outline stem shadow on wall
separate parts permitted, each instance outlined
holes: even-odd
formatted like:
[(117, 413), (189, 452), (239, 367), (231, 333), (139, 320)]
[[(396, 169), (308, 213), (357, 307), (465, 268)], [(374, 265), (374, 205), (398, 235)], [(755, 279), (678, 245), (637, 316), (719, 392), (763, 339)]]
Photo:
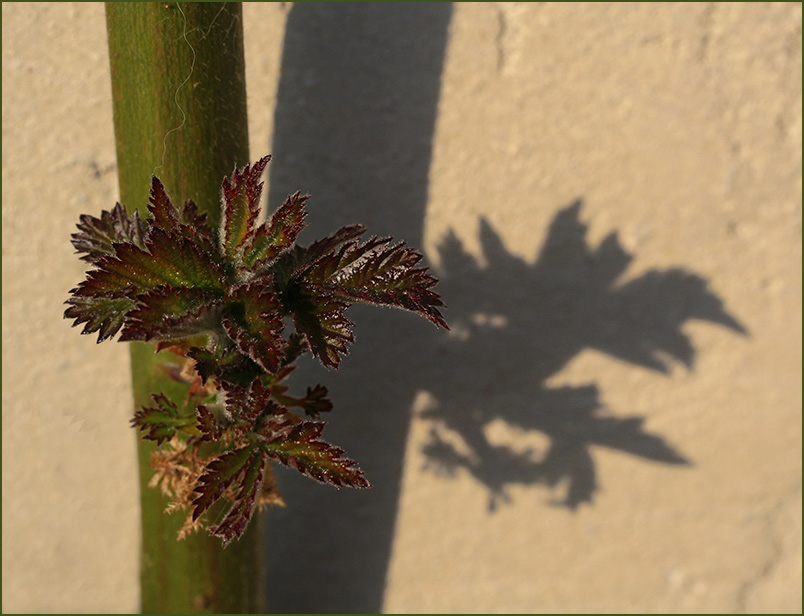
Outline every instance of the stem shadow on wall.
[[(281, 203), (287, 195), (299, 189), (312, 195), (308, 206), (310, 226), (300, 239), (302, 244), (355, 221), (366, 225), (370, 234), (404, 239), (413, 247), (421, 247), (432, 145), (451, 8), (451, 3), (396, 4), (340, 4), (296, 3), (287, 20), (275, 118), (269, 184), (269, 204)], [(273, 612), (380, 612), (393, 535), (412, 395), (411, 385), (421, 374), (415, 366), (411, 369), (411, 356), (430, 353), (435, 328), (423, 320), (399, 311), (354, 308), (348, 314), (355, 324), (356, 343), (336, 374), (322, 372), (310, 364), (299, 367), (296, 383), (322, 382), (328, 386), (335, 408), (326, 428), (327, 440), (344, 448), (361, 466), (375, 487), (363, 491), (323, 489), (309, 481), (280, 472), (279, 479), (288, 508), (267, 513), (267, 606)]]
[[(449, 474), (463, 468), (488, 489), (490, 511), (506, 501), (508, 485), (566, 485), (561, 505), (571, 509), (593, 501), (598, 484), (591, 446), (606, 446), (652, 462), (679, 465), (690, 463), (674, 445), (643, 429), (643, 417), (606, 414), (596, 385), (554, 388), (545, 383), (584, 349), (592, 348), (631, 364), (666, 374), (672, 361), (693, 368), (696, 350), (681, 328), (689, 319), (705, 320), (745, 334), (701, 276), (682, 269), (654, 270), (623, 284), (618, 281), (631, 261), (613, 233), (595, 249), (588, 247), (580, 200), (557, 212), (535, 264), (510, 254), (488, 222), (481, 225), (481, 244), (487, 264), (481, 267), (453, 234), (445, 237), (439, 248), (442, 280), (436, 290), (444, 296), (453, 335), (446, 335), (423, 320), (402, 312), (354, 306), (348, 316), (356, 322), (355, 343), (336, 375), (307, 362), (294, 374), (297, 388), (320, 381), (328, 386), (335, 406), (326, 430), (327, 440), (344, 448), (361, 466), (374, 487), (367, 491), (334, 490), (277, 467), (278, 479), (288, 508), (269, 511), (266, 545), (268, 610), (291, 613), (381, 612), (398, 505), (403, 460), (414, 398), (426, 390), (430, 404), (419, 411), (432, 427), (422, 452), (433, 470)], [(451, 6), (447, 4), (294, 4), (288, 19), (276, 112), (269, 203), (277, 204), (296, 189), (310, 193), (310, 227), (301, 239), (302, 244), (352, 222), (364, 223), (372, 235), (390, 235), (421, 248), (432, 144)], [(488, 426), (501, 421), (517, 431), (542, 433), (550, 441), (544, 452), (522, 452), (488, 438)]]

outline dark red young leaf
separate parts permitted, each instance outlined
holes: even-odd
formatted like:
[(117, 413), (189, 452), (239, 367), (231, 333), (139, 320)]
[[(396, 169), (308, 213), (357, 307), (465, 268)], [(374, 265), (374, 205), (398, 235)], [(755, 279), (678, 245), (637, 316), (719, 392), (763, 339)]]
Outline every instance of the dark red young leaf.
[(354, 340), (351, 328), (353, 324), (344, 314), (349, 304), (343, 301), (321, 295), (317, 296), (303, 295), (290, 307), (297, 332), (305, 336), (313, 354), (327, 367), (338, 368), (342, 355), (348, 354), (348, 344)]
[(345, 451), (320, 439), (325, 423), (295, 420), (288, 417), (289, 413), (274, 417), (264, 425), (260, 432), (260, 448), (270, 456), (278, 460), (283, 464), (321, 482), (340, 487), (366, 488), (371, 486), (354, 460), (344, 457)]
[(185, 416), (180, 414), (175, 403), (161, 393), (151, 395), (157, 406), (149, 407), (143, 407), (137, 411), (131, 421), (132, 425), (143, 432), (143, 438), (155, 441), (159, 444), (172, 438), (177, 431), (192, 427), (195, 423), (196, 419), (194, 415)]
[(194, 228), (198, 228), (205, 227), (209, 229), (207, 222), (207, 213), (200, 213), (197, 206), (193, 200), (189, 199), (185, 201), (182, 209), (181, 218), (183, 223)]
[(300, 406), (304, 411), (306, 415), (315, 419), (319, 418), (321, 413), (331, 411), (333, 407), (332, 401), (327, 397), (328, 389), (324, 386), (320, 384), (313, 387), (308, 386), (304, 397), (300, 398)]
[(152, 176), (151, 187), (149, 194), (149, 200), (148, 209), (152, 216), (153, 224), (165, 231), (174, 231), (180, 224), (180, 213), (169, 197), (162, 182), (159, 178)]
[(305, 225), (306, 212), (304, 207), (309, 195), (302, 196), (299, 191), (287, 198), (283, 205), (272, 214), (269, 220), (261, 225), (247, 238), (244, 251), (244, 261), (247, 268), (256, 271), (263, 269), (272, 262), (281, 254), (293, 246), (298, 235)]
[(308, 386), (305, 395), (300, 397), (293, 396), (286, 394), (289, 389), (288, 385), (276, 384), (271, 386), (271, 392), (274, 398), (281, 404), (289, 408), (301, 408), (307, 416), (315, 419), (319, 419), (321, 413), (331, 411), (333, 407), (331, 400), (327, 397), (328, 391), (326, 387), (320, 384), (313, 387)]
[(359, 224), (355, 224), (342, 227), (334, 233), (310, 244), (308, 247), (301, 249), (302, 255), (299, 266), (294, 273), (295, 277), (299, 277), (323, 257), (330, 254), (347, 242), (352, 242), (366, 231), (365, 227)]
[[(98, 296), (71, 296), (65, 303), (71, 305), (65, 310), (64, 317), (75, 319), (73, 327), (85, 322), (82, 334), (90, 334), (98, 331), (98, 343), (114, 336), (120, 329), (124, 323), (127, 314), (136, 306), (136, 302), (130, 298), (116, 294), (102, 294)], [(73, 289), (70, 293), (75, 293), (78, 289)]]
[(164, 186), (160, 180), (153, 175), (151, 189), (149, 195), (148, 211), (152, 214), (151, 225), (177, 236), (181, 236), (193, 242), (199, 248), (211, 255), (217, 255), (217, 244), (214, 230), (209, 227), (206, 222), (206, 214), (199, 214), (196, 204), (191, 200), (186, 201), (181, 211), (175, 206), (166, 192)]
[(230, 420), (230, 426), (237, 436), (244, 437), (249, 433), (253, 431), (258, 420), (262, 417), (288, 414), (287, 410), (278, 404), (271, 396), (271, 390), (267, 388), (257, 379), (252, 382), (248, 387), (241, 386), (225, 382), (221, 384), (225, 394), (225, 405), (226, 413)]
[(263, 456), (258, 448), (251, 444), (240, 448), (228, 451), (208, 464), (205, 471), (199, 479), (194, 490), (198, 494), (193, 501), (193, 520), (196, 520), (218, 500), (223, 496), (225, 489), (238, 484), (253, 463), (255, 456), (259, 460)]
[[(221, 355), (210, 349), (202, 347), (191, 347), (186, 352), (186, 356), (192, 358), (196, 362), (194, 368), (201, 378), (204, 385), (209, 378), (219, 376), (222, 371), (220, 364)], [(236, 350), (234, 354), (239, 354)]]
[(204, 213), (199, 213), (197, 205), (191, 200), (186, 200), (181, 212), (181, 220), (182, 224), (178, 226), (178, 232), (185, 237), (191, 240), (204, 251), (218, 259), (219, 257), (217, 235), (217, 231), (207, 224), (207, 215)]
[(224, 549), (233, 539), (242, 537), (256, 507), (257, 498), (262, 488), (266, 462), (266, 457), (255, 451), (244, 467), (240, 481), (240, 486), (234, 498), (233, 505), (224, 518), (220, 523), (208, 529), (210, 534), (221, 538)]
[(254, 426), (264, 407), (251, 396), (251, 390), (237, 385), (226, 383), (222, 384), (225, 394), (225, 403), (226, 413), (230, 420), (229, 426), (237, 437), (244, 437), (253, 430)]
[(205, 384), (211, 376), (217, 380), (247, 387), (256, 378), (264, 373), (264, 369), (257, 364), (247, 355), (239, 351), (235, 345), (224, 347), (218, 346), (213, 350), (197, 347), (191, 347), (185, 354), (195, 360), (195, 369)]
[(121, 204), (117, 203), (111, 211), (103, 211), (100, 218), (87, 215), (81, 215), (77, 227), (80, 231), (71, 236), (71, 242), (76, 249), (78, 253), (86, 253), (80, 259), (96, 264), (103, 256), (114, 254), (113, 243), (130, 243), (141, 247), (144, 241), (146, 230), (145, 224), (140, 220), (138, 212), (134, 211), (130, 218)]
[(321, 256), (305, 270), (304, 277), (306, 281), (318, 283), (339, 282), (346, 279), (375, 254), (391, 241), (391, 238), (383, 238), (371, 237), (362, 244), (356, 238), (341, 245), (338, 250), (333, 250)]
[(115, 255), (101, 258), (96, 269), (89, 272), (87, 279), (79, 285), (75, 293), (80, 296), (97, 296), (111, 293), (124, 294), (133, 298), (163, 286), (195, 288), (223, 294), (225, 280), (221, 267), (205, 252), (196, 247), (189, 239), (165, 232), (158, 228), (152, 228), (143, 249), (133, 244), (114, 244)]
[(125, 326), (121, 334), (120, 341), (140, 340), (147, 341), (175, 340), (218, 331), (224, 303), (218, 294), (194, 288), (160, 287), (152, 291), (137, 297), (137, 307), (127, 314)]
[(223, 433), (223, 428), (214, 415), (206, 405), (198, 405), (196, 409), (197, 421), (197, 426), (202, 435), (201, 438), (206, 441), (218, 441), (221, 437)]
[(281, 335), (284, 324), (280, 316), (281, 304), (278, 295), (266, 289), (266, 281), (260, 281), (240, 285), (230, 290), (226, 314), (222, 320), (224, 330), (242, 353), (246, 354), (268, 372), (274, 372), (279, 368), (285, 346), (285, 342)]
[(354, 241), (345, 244), (338, 250), (322, 257), (304, 273), (304, 281), (324, 290), (326, 293), (347, 301), (385, 305), (412, 311), (428, 319), (436, 325), (449, 329), (439, 310), (444, 305), (439, 295), (430, 290), (437, 282), (428, 272), (427, 268), (416, 266), (422, 258), (422, 254), (401, 244), (391, 245), (392, 238), (372, 238), (361, 245)]
[(224, 177), (222, 185), (222, 197), (223, 205), (221, 227), (221, 252), (231, 258), (236, 258), (241, 251), (245, 240), (253, 231), (256, 219), (259, 213), (259, 202), (264, 184), (258, 181), (261, 175), (271, 158), (269, 154), (256, 162), (253, 167), (247, 165), (240, 170), (235, 169), (231, 179)]
[(296, 332), (292, 332), (286, 342), (286, 346), (283, 354), (283, 358), (281, 363), (282, 367), (289, 366), (295, 362), (302, 355), (310, 350), (310, 348), (306, 338), (302, 335)]

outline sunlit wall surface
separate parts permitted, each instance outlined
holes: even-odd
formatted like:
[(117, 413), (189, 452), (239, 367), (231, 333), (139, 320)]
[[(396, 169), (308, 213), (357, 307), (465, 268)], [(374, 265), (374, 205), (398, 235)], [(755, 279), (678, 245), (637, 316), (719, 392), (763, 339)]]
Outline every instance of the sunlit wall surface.
[[(245, 3), (244, 12), (251, 157), (274, 154), (267, 176), (269, 208), (297, 189), (311, 193), (309, 239), (355, 221), (424, 249), (448, 307), (449, 334), (402, 312), (353, 309), (357, 342), (337, 373), (304, 365), (296, 382), (323, 381), (335, 400), (328, 435), (359, 461), (375, 488), (364, 492), (337, 491), (278, 469), (287, 509), (266, 512), (266, 593), (271, 612), (801, 612), (801, 4), (561, 4), (508, 3), (342, 4)], [(2, 191), (3, 327), (3, 612), (128, 612), (137, 610), (138, 501), (126, 347), (83, 337), (62, 318), (63, 302), (84, 271), (68, 240), (79, 215), (113, 207), (117, 194), (105, 22), (101, 3), (3, 3)]]

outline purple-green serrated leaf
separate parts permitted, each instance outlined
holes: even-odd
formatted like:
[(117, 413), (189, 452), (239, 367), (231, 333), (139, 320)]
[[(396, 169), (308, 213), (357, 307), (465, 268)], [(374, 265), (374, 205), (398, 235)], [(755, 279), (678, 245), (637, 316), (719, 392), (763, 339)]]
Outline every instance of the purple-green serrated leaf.
[(227, 416), (230, 422), (242, 419), (247, 405), (248, 396), (249, 392), (249, 388), (238, 384), (225, 382), (221, 384), (224, 395), (224, 402)]
[(193, 501), (193, 520), (197, 520), (205, 511), (221, 498), (225, 490), (231, 486), (235, 485), (238, 480), (248, 468), (254, 456), (261, 458), (260, 451), (251, 444), (225, 453), (208, 464), (205, 471), (199, 479), (194, 490), (198, 494)]
[(224, 549), (233, 539), (239, 538), (243, 535), (256, 507), (257, 497), (262, 487), (265, 469), (266, 457), (255, 451), (245, 467), (240, 483), (240, 487), (236, 495), (232, 506), (220, 524), (211, 527), (207, 530), (213, 536), (221, 537)]
[(223, 428), (212, 412), (208, 409), (206, 405), (200, 405), (196, 407), (197, 421), (197, 426), (202, 435), (202, 440), (211, 441), (217, 441), (222, 437)]
[(296, 362), (299, 357), (310, 350), (309, 344), (304, 336), (298, 333), (294, 332), (290, 334), (287, 340), (281, 364), (282, 367), (288, 366)]
[(275, 384), (271, 386), (271, 394), (280, 404), (290, 408), (301, 408), (307, 416), (317, 419), (320, 417), (320, 413), (332, 411), (333, 405), (331, 401), (327, 396), (328, 392), (326, 387), (320, 384), (313, 387), (308, 386), (305, 395), (301, 397), (292, 396), (287, 394), (289, 387), (285, 385)]
[(252, 431), (261, 412), (261, 405), (254, 400), (250, 390), (244, 387), (230, 383), (221, 383), (225, 394), (225, 405), (226, 413), (230, 420), (229, 426), (237, 436), (242, 437)]
[(162, 286), (196, 288), (222, 294), (225, 284), (223, 274), (220, 267), (209, 255), (198, 248), (187, 238), (167, 233), (158, 228), (152, 228), (143, 249), (131, 244), (114, 244), (115, 256), (104, 256), (97, 264), (97, 268), (89, 273), (87, 279), (76, 289), (76, 294), (82, 296), (95, 296), (112, 293), (134, 296), (143, 294)]
[(152, 216), (153, 224), (165, 231), (169, 232), (174, 230), (180, 225), (180, 214), (178, 209), (173, 203), (168, 195), (162, 182), (156, 177), (152, 175), (151, 188), (149, 194), (149, 200), (148, 209)]
[[(64, 317), (74, 319), (73, 327), (85, 322), (82, 334), (90, 334), (98, 331), (98, 343), (110, 338), (118, 332), (125, 321), (126, 316), (136, 305), (135, 301), (125, 296), (104, 295), (94, 297), (80, 296), (71, 296), (65, 303), (71, 305), (65, 310)], [(70, 292), (76, 292), (75, 288)]]
[(181, 234), (193, 240), (207, 252), (217, 255), (217, 242), (215, 230), (210, 227), (207, 222), (207, 213), (199, 213), (197, 205), (191, 200), (187, 200), (183, 207), (181, 215), (182, 224), (181, 229)]
[(363, 225), (356, 224), (343, 227), (334, 233), (313, 243), (303, 250), (304, 256), (295, 275), (300, 275), (324, 256), (330, 254), (347, 242), (351, 242), (364, 233), (366, 229)]
[(312, 266), (307, 269), (304, 275), (304, 280), (319, 283), (335, 282), (347, 277), (351, 271), (363, 262), (367, 261), (371, 255), (389, 243), (392, 239), (372, 237), (361, 245), (356, 239), (343, 244), (337, 251), (332, 251), (320, 257)]
[(204, 213), (199, 213), (197, 205), (191, 200), (187, 200), (184, 204), (181, 213), (181, 223), (177, 229), (177, 233), (189, 239), (198, 247), (208, 254), (213, 255), (216, 260), (220, 259), (216, 231), (207, 222), (207, 215)]
[(418, 252), (401, 244), (391, 245), (391, 238), (372, 238), (360, 246), (355, 242), (344, 244), (340, 250), (323, 257), (305, 272), (304, 280), (343, 300), (391, 306), (415, 312), (439, 326), (449, 329), (439, 310), (443, 303), (439, 295), (429, 289), (438, 282), (428, 272), (427, 268), (415, 267), (423, 257)]
[(209, 378), (216, 377), (221, 373), (221, 368), (219, 362), (219, 356), (212, 350), (202, 347), (192, 347), (186, 351), (186, 356), (191, 358), (196, 361), (194, 368), (201, 378), (204, 385)]
[(227, 382), (245, 387), (249, 385), (259, 376), (264, 374), (264, 370), (247, 355), (240, 351), (233, 345), (223, 348), (218, 347), (214, 350), (196, 347), (190, 348), (185, 355), (195, 360), (195, 369), (201, 377), (204, 384), (211, 377)]
[(321, 296), (311, 299), (303, 296), (293, 303), (290, 307), (297, 332), (305, 336), (313, 354), (327, 367), (337, 368), (340, 362), (341, 356), (348, 354), (348, 344), (354, 340), (351, 328), (354, 324), (343, 314), (349, 305), (345, 302), (331, 298)]
[(182, 223), (195, 228), (207, 227), (207, 213), (200, 213), (196, 204), (193, 200), (188, 199), (184, 203), (181, 214)]
[(321, 413), (331, 411), (333, 407), (332, 401), (327, 397), (328, 389), (324, 386), (319, 384), (314, 387), (308, 386), (304, 397), (299, 400), (299, 405), (304, 411), (306, 415), (315, 419), (319, 418)]
[(344, 457), (345, 451), (320, 439), (324, 423), (306, 421), (296, 422), (284, 416), (279, 416), (267, 423), (261, 431), (259, 445), (262, 450), (285, 465), (321, 482), (340, 487), (366, 488), (371, 486), (354, 460)]
[(160, 287), (152, 291), (137, 297), (137, 307), (129, 312), (120, 340), (125, 341), (137, 340), (148, 341), (175, 340), (194, 336), (218, 330), (220, 319), (223, 309), (223, 302), (217, 293), (193, 288)]
[(136, 210), (130, 218), (127, 214), (125, 208), (118, 202), (111, 211), (103, 211), (100, 218), (87, 215), (81, 215), (77, 226), (79, 233), (72, 234), (71, 241), (78, 253), (86, 253), (80, 259), (96, 264), (103, 256), (114, 254), (113, 244), (127, 242), (141, 247), (144, 241), (145, 231), (145, 226)]
[(285, 343), (281, 335), (284, 325), (279, 312), (281, 304), (276, 293), (265, 290), (268, 280), (263, 279), (259, 281), (240, 285), (230, 291), (226, 316), (222, 320), (223, 327), (228, 335), (241, 351), (250, 357), (268, 372), (274, 372), (279, 368)]
[(256, 219), (259, 213), (259, 202), (264, 184), (258, 181), (271, 157), (266, 155), (252, 166), (247, 165), (239, 171), (235, 169), (231, 179), (225, 177), (222, 183), (222, 198), (223, 206), (220, 237), (222, 253), (234, 258), (238, 255), (239, 250), (248, 236), (252, 233)]
[(195, 416), (184, 416), (180, 414), (175, 403), (161, 393), (151, 395), (157, 406), (151, 407), (143, 407), (136, 412), (131, 422), (133, 426), (141, 430), (145, 439), (155, 441), (159, 444), (172, 438), (178, 430), (185, 429), (195, 424)]
[(260, 418), (288, 413), (287, 409), (279, 405), (275, 400), (271, 399), (271, 390), (263, 386), (259, 380), (254, 380), (248, 388), (225, 382), (220, 383), (225, 393), (225, 406), (226, 412), (231, 421), (230, 426), (237, 435), (244, 437), (250, 432), (254, 430), (255, 426)]
[(247, 239), (244, 251), (244, 258), (245, 266), (256, 271), (263, 268), (275, 260), (277, 256), (293, 246), (298, 235), (305, 225), (306, 212), (304, 207), (309, 195), (302, 196), (299, 191), (287, 198), (283, 205), (274, 212), (268, 221), (259, 226), (253, 234)]
[(217, 242), (214, 230), (206, 224), (206, 214), (199, 214), (196, 204), (191, 200), (187, 200), (181, 210), (175, 206), (166, 192), (163, 183), (157, 178), (153, 176), (148, 208), (152, 216), (151, 224), (175, 236), (181, 236), (193, 242), (199, 248), (208, 254), (217, 255)]

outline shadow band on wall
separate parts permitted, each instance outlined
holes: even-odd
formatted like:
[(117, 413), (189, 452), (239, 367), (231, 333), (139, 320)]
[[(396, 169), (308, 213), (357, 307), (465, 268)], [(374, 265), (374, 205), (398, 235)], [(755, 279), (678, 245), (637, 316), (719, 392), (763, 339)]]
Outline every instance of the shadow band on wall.
[[(356, 322), (356, 343), (336, 374), (328, 373), (309, 360), (296, 371), (296, 388), (323, 381), (336, 405), (326, 429), (327, 438), (359, 462), (374, 487), (366, 491), (334, 490), (279, 467), (276, 471), (288, 508), (269, 511), (266, 544), (268, 610), (289, 613), (381, 613), (399, 500), (403, 460), (414, 398), (426, 391), (428, 403), (417, 411), (431, 428), (422, 452), (431, 470), (448, 475), (466, 471), (488, 490), (490, 512), (511, 499), (506, 489), (513, 485), (562, 486), (563, 497), (554, 503), (572, 510), (593, 500), (599, 486), (591, 446), (609, 447), (651, 462), (682, 466), (691, 464), (673, 444), (643, 428), (643, 417), (607, 414), (597, 386), (549, 387), (546, 382), (585, 349), (594, 349), (633, 365), (666, 375), (674, 361), (692, 369), (696, 350), (681, 328), (688, 320), (701, 320), (746, 333), (700, 276), (680, 268), (650, 271), (630, 281), (619, 281), (634, 257), (625, 253), (614, 232), (595, 248), (588, 246), (579, 200), (557, 212), (535, 264), (509, 253), (492, 227), (482, 220), (480, 237), (486, 265), (481, 266), (452, 233), (439, 244), (441, 292), (453, 335), (447, 335), (411, 314), (354, 306), (348, 316)], [(277, 204), (296, 189), (310, 193), (310, 228), (300, 237), (301, 244), (355, 221), (367, 225), (370, 234), (390, 235), (421, 248), (434, 131), (451, 4), (295, 4), (288, 17), (275, 120), (269, 204)], [(541, 433), (550, 443), (541, 451), (525, 451), (489, 438), (489, 426), (500, 422), (520, 433)]]
[[(433, 139), (452, 4), (377, 4), (296, 4), (291, 8), (287, 21), (275, 116), (269, 184), (269, 204), (279, 203), (297, 189), (313, 195), (308, 205), (310, 227), (301, 235), (301, 244), (357, 221), (368, 227), (368, 234), (400, 238), (421, 249)], [(334, 490), (288, 473), (277, 473), (288, 508), (268, 512), (266, 603), (271, 612), (382, 612), (384, 587), (394, 531), (413, 384), (421, 375), (419, 366), (411, 366), (411, 356), (431, 354), (435, 327), (405, 312), (355, 306), (348, 315), (354, 321), (356, 342), (335, 375), (307, 363), (294, 375), (299, 386), (321, 381), (328, 386), (335, 406), (326, 430), (327, 438), (357, 460), (374, 487), (369, 490)]]

